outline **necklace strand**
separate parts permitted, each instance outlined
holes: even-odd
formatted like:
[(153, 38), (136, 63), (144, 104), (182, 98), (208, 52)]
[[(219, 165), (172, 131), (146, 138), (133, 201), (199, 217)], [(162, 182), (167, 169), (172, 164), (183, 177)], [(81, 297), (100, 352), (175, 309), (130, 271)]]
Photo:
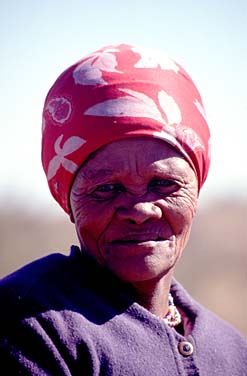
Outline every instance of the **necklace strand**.
[(174, 327), (181, 323), (182, 319), (180, 314), (174, 303), (174, 300), (171, 294), (169, 292), (168, 301), (168, 310), (166, 315), (163, 319), (166, 324), (171, 327)]

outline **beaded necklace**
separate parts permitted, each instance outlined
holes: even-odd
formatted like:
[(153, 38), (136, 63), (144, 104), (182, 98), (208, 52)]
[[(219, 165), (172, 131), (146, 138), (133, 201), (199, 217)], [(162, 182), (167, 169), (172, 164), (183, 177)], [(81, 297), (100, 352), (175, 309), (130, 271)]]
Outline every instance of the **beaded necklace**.
[(174, 303), (174, 300), (171, 294), (169, 292), (168, 301), (168, 310), (166, 315), (163, 320), (164, 320), (165, 323), (171, 327), (174, 327), (181, 323), (182, 319), (180, 314)]

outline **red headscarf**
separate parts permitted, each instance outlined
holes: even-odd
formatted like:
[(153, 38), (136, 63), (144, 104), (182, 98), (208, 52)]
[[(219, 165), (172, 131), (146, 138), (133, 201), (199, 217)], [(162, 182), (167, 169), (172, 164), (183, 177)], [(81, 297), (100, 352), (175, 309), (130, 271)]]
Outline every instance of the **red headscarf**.
[(43, 113), (42, 161), (51, 193), (66, 212), (70, 213), (69, 195), (73, 180), (78, 170), (89, 155), (104, 145), (116, 140), (133, 137), (153, 137), (164, 140), (180, 151), (193, 168), (196, 174), (200, 190), (207, 176), (210, 162), (210, 155), (209, 145), (210, 135), (200, 94), (189, 76), (180, 65), (165, 55), (152, 51), (143, 50), (133, 46), (123, 44), (104, 47), (89, 55), (70, 67), (60, 75), (50, 90), (46, 98)]

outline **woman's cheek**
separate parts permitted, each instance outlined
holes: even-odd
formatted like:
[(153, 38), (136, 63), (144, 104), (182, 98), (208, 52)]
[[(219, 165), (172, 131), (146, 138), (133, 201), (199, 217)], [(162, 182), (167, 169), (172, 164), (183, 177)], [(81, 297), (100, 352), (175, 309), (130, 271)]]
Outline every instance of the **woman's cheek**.
[(169, 221), (173, 230), (175, 235), (178, 235), (184, 232), (186, 233), (191, 226), (192, 222), (196, 209), (195, 202), (188, 198), (184, 197), (177, 197), (173, 198), (169, 198), (166, 203), (166, 207), (163, 210), (165, 218)]
[(114, 210), (112, 204), (111, 206), (104, 203), (99, 204), (95, 203), (88, 202), (81, 206), (78, 212), (78, 224), (80, 229), (80, 233), (81, 233), (83, 237), (89, 237), (97, 241), (102, 235), (111, 222), (114, 217)]

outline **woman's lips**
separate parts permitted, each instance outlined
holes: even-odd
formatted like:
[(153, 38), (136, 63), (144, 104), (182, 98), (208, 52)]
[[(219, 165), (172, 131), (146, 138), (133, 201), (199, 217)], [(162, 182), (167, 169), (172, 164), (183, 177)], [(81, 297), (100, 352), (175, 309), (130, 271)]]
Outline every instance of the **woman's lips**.
[(163, 248), (165, 249), (170, 243), (173, 239), (172, 235), (166, 237), (164, 236), (160, 236), (156, 234), (151, 235), (147, 234), (136, 234), (132, 235), (122, 236), (118, 238), (115, 238), (111, 241), (107, 243), (106, 251), (105, 252), (108, 256), (113, 254), (114, 257), (123, 257), (127, 257), (131, 255), (141, 254), (143, 255), (152, 253), (158, 246), (159, 249)]
[(162, 241), (167, 240), (167, 239), (157, 236), (158, 235), (152, 236), (143, 235), (140, 235), (136, 236), (130, 236), (114, 240), (109, 243), (113, 245), (116, 244), (127, 244), (125, 245), (131, 244), (135, 244), (147, 242), (156, 241)]

